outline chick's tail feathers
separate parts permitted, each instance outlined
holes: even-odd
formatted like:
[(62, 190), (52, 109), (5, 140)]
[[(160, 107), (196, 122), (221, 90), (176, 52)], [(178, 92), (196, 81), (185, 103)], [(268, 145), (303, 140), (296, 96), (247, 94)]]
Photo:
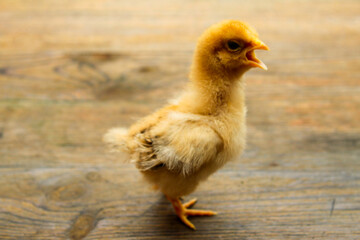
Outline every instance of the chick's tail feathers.
[(111, 152), (123, 152), (128, 153), (129, 151), (127, 144), (128, 129), (124, 128), (115, 128), (108, 130), (108, 132), (103, 136), (103, 140), (108, 146)]

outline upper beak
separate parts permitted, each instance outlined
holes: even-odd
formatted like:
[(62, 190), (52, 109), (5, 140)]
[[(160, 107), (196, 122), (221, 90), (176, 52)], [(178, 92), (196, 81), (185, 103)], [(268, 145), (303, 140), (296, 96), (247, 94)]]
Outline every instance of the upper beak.
[(251, 67), (258, 67), (262, 69), (267, 70), (268, 69), (266, 65), (260, 60), (255, 56), (254, 50), (270, 50), (268, 46), (267, 45), (260, 41), (258, 41), (246, 52), (246, 57)]

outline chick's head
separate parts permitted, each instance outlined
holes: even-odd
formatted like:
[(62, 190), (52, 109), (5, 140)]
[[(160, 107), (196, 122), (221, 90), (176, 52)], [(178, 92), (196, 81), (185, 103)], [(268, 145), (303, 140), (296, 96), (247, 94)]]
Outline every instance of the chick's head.
[(253, 67), (258, 67), (267, 71), (266, 65), (255, 56), (254, 50), (262, 49), (263, 50), (269, 50), (269, 48), (260, 40), (256, 31), (244, 22), (233, 20), (227, 20), (212, 26), (203, 33), (198, 42), (197, 51), (197, 56), (204, 60), (205, 58), (208, 67), (225, 69), (228, 71), (238, 71), (243, 72), (248, 70)]

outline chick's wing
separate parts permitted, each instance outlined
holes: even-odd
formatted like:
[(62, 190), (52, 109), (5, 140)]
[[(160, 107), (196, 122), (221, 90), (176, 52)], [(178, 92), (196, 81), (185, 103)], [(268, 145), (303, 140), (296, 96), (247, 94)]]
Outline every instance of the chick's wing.
[(152, 170), (161, 167), (165, 167), (169, 170), (187, 175), (195, 172), (204, 164), (215, 159), (222, 148), (223, 142), (217, 133), (208, 125), (200, 119), (195, 119), (184, 114), (184, 116), (174, 118), (170, 117), (154, 126), (150, 129), (136, 135), (137, 149), (138, 155), (134, 160), (138, 168), (143, 171)]

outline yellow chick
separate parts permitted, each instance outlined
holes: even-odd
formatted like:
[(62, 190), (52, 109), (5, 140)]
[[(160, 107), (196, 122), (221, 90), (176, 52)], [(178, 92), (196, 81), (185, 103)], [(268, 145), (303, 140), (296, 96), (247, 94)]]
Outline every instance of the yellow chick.
[(128, 153), (131, 160), (141, 172), (146, 180), (162, 191), (173, 206), (177, 215), (188, 227), (195, 229), (194, 225), (188, 220), (187, 216), (204, 215), (213, 215), (217, 214), (211, 211), (188, 209), (195, 203), (196, 198), (185, 204), (181, 203), (180, 198), (193, 192), (201, 181), (206, 179), (230, 160), (240, 155), (245, 147), (246, 127), (246, 108), (244, 100), (244, 91), (245, 85), (242, 79), (243, 74), (251, 68), (258, 67), (267, 70), (266, 65), (255, 57), (254, 50), (260, 49), (268, 50), (267, 46), (259, 40), (257, 32), (244, 22), (233, 20), (226, 20), (212, 26), (203, 33), (199, 40), (194, 56), (187, 88), (181, 96), (176, 104), (169, 105), (142, 119), (138, 122), (131, 126), (129, 130), (122, 128), (111, 129), (104, 137), (104, 141), (114, 150)]

